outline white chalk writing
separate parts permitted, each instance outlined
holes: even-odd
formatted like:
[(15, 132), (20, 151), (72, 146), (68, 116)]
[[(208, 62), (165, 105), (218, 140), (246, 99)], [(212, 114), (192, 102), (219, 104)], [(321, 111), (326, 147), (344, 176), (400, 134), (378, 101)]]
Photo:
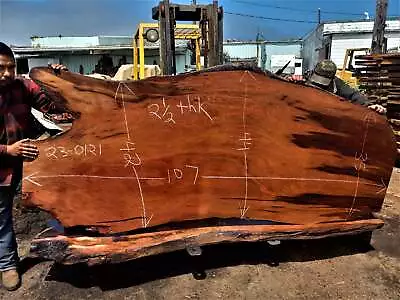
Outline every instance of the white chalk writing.
[(45, 149), (45, 154), (47, 158), (52, 159), (57, 159), (77, 157), (102, 156), (102, 145), (100, 144), (96, 145), (92, 144), (84, 144), (82, 145), (76, 145), (71, 147), (57, 146), (51, 146)]
[[(191, 112), (200, 114), (204, 114), (207, 118), (213, 121), (213, 119), (206, 109), (205, 103), (201, 103), (201, 98), (198, 96), (194, 96), (192, 102), (189, 95), (187, 95), (186, 103), (183, 103), (181, 99), (179, 105), (176, 105), (180, 110), (182, 116), (186, 112)], [(193, 102), (197, 102), (197, 105), (193, 104)]]
[(184, 175), (186, 172), (184, 169), (185, 168), (195, 170), (195, 173), (193, 177), (193, 184), (196, 184), (197, 182), (199, 171), (199, 167), (190, 165), (185, 165), (184, 168), (183, 169), (175, 168), (173, 169), (169, 169), (167, 170), (168, 182), (171, 183), (174, 181), (181, 180), (183, 179)]
[(126, 140), (125, 148), (121, 148), (120, 150), (124, 152), (123, 157), (125, 161), (125, 166), (123, 167), (133, 166), (137, 166), (141, 165), (141, 160), (137, 152), (136, 151), (135, 143), (127, 141)]
[(153, 115), (159, 119), (164, 121), (166, 123), (176, 123), (173, 117), (174, 117), (173, 113), (170, 110), (170, 105), (166, 105), (165, 98), (163, 98), (162, 101), (162, 108), (160, 108), (160, 105), (155, 103), (151, 104), (148, 106), (149, 114)]
[(245, 132), (243, 137), (239, 138), (239, 140), (242, 144), (242, 148), (239, 148), (236, 150), (243, 151), (251, 149), (249, 147), (251, 144), (252, 138), (250, 138), (250, 133)]
[(186, 168), (191, 168), (195, 170), (196, 172), (194, 179), (193, 184), (196, 184), (198, 178), (199, 168), (199, 167), (189, 165), (185, 165)]
[(353, 213), (355, 205), (357, 200), (360, 181), (360, 176), (361, 172), (367, 168), (368, 155), (365, 151), (365, 147), (369, 130), (370, 123), (376, 124), (376, 118), (374, 112), (368, 112), (364, 118), (364, 124), (365, 128), (364, 135), (362, 140), (360, 154), (356, 152), (354, 162), (354, 167), (357, 173), (357, 179), (352, 203), (349, 209), (349, 213), (348, 214), (347, 219), (349, 219)]
[[(179, 110), (178, 115), (180, 111), (181, 116), (182, 115), (190, 113), (201, 115), (203, 115), (210, 120), (213, 121), (211, 114), (207, 110), (206, 104), (202, 100), (199, 96), (195, 96), (191, 98), (188, 94), (183, 102), (181, 99), (176, 106)], [(157, 103), (152, 103), (147, 106), (148, 111), (150, 115), (151, 115), (155, 118), (160, 120), (166, 123), (171, 123), (176, 124), (176, 111), (174, 112), (169, 104), (166, 103), (166, 100), (163, 96), (162, 101), (162, 105)]]
[(245, 71), (241, 77), (240, 82), (244, 82), (244, 91), (243, 104), (242, 117), (243, 133), (243, 137), (239, 137), (239, 141), (243, 143), (242, 148), (236, 149), (243, 152), (245, 177), (245, 193), (243, 201), (241, 201), (240, 206), (240, 210), (241, 218), (244, 218), (249, 208), (247, 204), (248, 196), (248, 182), (249, 178), (248, 171), (248, 163), (247, 152), (250, 148), (249, 147), (251, 144), (252, 139), (250, 137), (250, 133), (247, 132), (247, 112), (248, 90), (248, 79), (252, 79), (252, 80), (256, 81), (255, 77), (248, 71)]

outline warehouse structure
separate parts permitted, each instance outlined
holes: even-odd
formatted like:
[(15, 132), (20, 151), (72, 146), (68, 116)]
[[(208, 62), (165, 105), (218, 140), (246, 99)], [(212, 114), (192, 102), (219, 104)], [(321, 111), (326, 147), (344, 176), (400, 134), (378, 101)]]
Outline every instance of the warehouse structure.
[[(31, 68), (39, 66), (45, 66), (51, 63), (58, 63), (66, 65), (71, 72), (80, 72), (84, 74), (99, 73), (101, 65), (106, 64), (106, 72), (115, 73), (119, 66), (123, 64), (131, 64), (133, 60), (133, 49), (132, 45), (133, 41), (131, 37), (121, 36), (102, 36), (80, 37), (33, 37), (31, 40), (31, 46), (25, 47), (12, 47), (16, 55), (18, 72), (20, 74), (28, 73)], [(177, 71), (180, 73), (185, 71), (185, 66), (190, 64), (190, 52), (186, 41), (176, 41), (176, 55)], [(150, 65), (159, 64), (159, 43), (146, 43), (145, 48), (145, 63)]]
[[(374, 20), (360, 20), (362, 21), (334, 22), (324, 23), (319, 25), (304, 38), (302, 50), (303, 66), (305, 70), (312, 70), (318, 61), (324, 59), (331, 59), (340, 67), (343, 65), (346, 49), (357, 48), (371, 48)], [(386, 21), (385, 36), (387, 39), (387, 49), (400, 47), (400, 20), (396, 19)]]
[(300, 58), (301, 54), (302, 42), (301, 40), (273, 41), (250, 41), (246, 42), (242, 41), (228, 41), (223, 44), (223, 46), (225, 57), (231, 62), (250, 62), (255, 64), (262, 69), (274, 72), (281, 68), (289, 61), (291, 61), (286, 70), (289, 73), (293, 73), (295, 65), (295, 58)]
[[(228, 63), (247, 62), (252, 63), (264, 70), (275, 72), (290, 62), (284, 72), (292, 74), (300, 68), (304, 72), (313, 68), (320, 59), (332, 59), (340, 68), (343, 64), (346, 50), (353, 48), (369, 48), (371, 44), (374, 21), (370, 20), (358, 20), (360, 21), (336, 22), (330, 22), (319, 24), (302, 40), (270, 41), (266, 40), (248, 41), (228, 40), (223, 43), (224, 62)], [(115, 72), (120, 64), (131, 64), (133, 55), (132, 38), (128, 36), (112, 36), (68, 37), (58, 36), (56, 37), (33, 37), (30, 46), (24, 47), (13, 47), (17, 59), (18, 73), (26, 73), (33, 67), (46, 65), (50, 63), (61, 63), (65, 65), (72, 71), (87, 74), (97, 72), (96, 68), (105, 61), (112, 65)], [(176, 40), (176, 59), (177, 73), (181, 73), (191, 69), (192, 55), (191, 44), (184, 40)], [(400, 20), (390, 18), (386, 23), (385, 33), (388, 49), (398, 49), (400, 45)], [(151, 43), (146, 41), (145, 48), (145, 64), (159, 64), (159, 42)]]

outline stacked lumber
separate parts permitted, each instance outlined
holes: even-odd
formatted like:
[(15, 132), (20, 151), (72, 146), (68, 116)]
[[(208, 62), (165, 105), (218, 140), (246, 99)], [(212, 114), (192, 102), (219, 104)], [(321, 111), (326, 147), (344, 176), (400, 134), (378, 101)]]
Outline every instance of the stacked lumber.
[(369, 55), (364, 55), (356, 56), (356, 66), (355, 76), (359, 79), (360, 85), (360, 89), (364, 91), (368, 98), (379, 104), (380, 104), (387, 108), (387, 117), (396, 137), (397, 147), (400, 148), (400, 53), (391, 53), (393, 54)]

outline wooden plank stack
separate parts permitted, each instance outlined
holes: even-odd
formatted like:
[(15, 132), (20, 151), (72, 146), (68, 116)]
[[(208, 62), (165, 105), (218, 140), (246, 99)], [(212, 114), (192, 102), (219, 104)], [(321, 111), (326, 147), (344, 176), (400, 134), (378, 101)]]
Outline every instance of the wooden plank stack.
[(360, 55), (355, 57), (355, 64), (356, 66), (354, 74), (359, 80), (360, 85), (359, 88), (364, 91), (368, 98), (387, 108), (387, 118), (392, 127), (396, 137), (397, 147), (400, 148), (400, 53), (390, 53), (392, 54), (370, 55)]

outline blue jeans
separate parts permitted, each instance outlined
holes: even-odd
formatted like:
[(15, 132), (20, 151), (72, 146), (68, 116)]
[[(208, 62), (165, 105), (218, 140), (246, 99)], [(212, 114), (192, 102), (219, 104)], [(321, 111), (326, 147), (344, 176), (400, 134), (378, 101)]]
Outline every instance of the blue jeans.
[(13, 210), (13, 200), (15, 196), (21, 193), (21, 177), (22, 171), (17, 170), (14, 173), (11, 186), (4, 187), (0, 187), (0, 271), (4, 271), (16, 268), (19, 260), (17, 249), (17, 244), (13, 224), (12, 212)]

